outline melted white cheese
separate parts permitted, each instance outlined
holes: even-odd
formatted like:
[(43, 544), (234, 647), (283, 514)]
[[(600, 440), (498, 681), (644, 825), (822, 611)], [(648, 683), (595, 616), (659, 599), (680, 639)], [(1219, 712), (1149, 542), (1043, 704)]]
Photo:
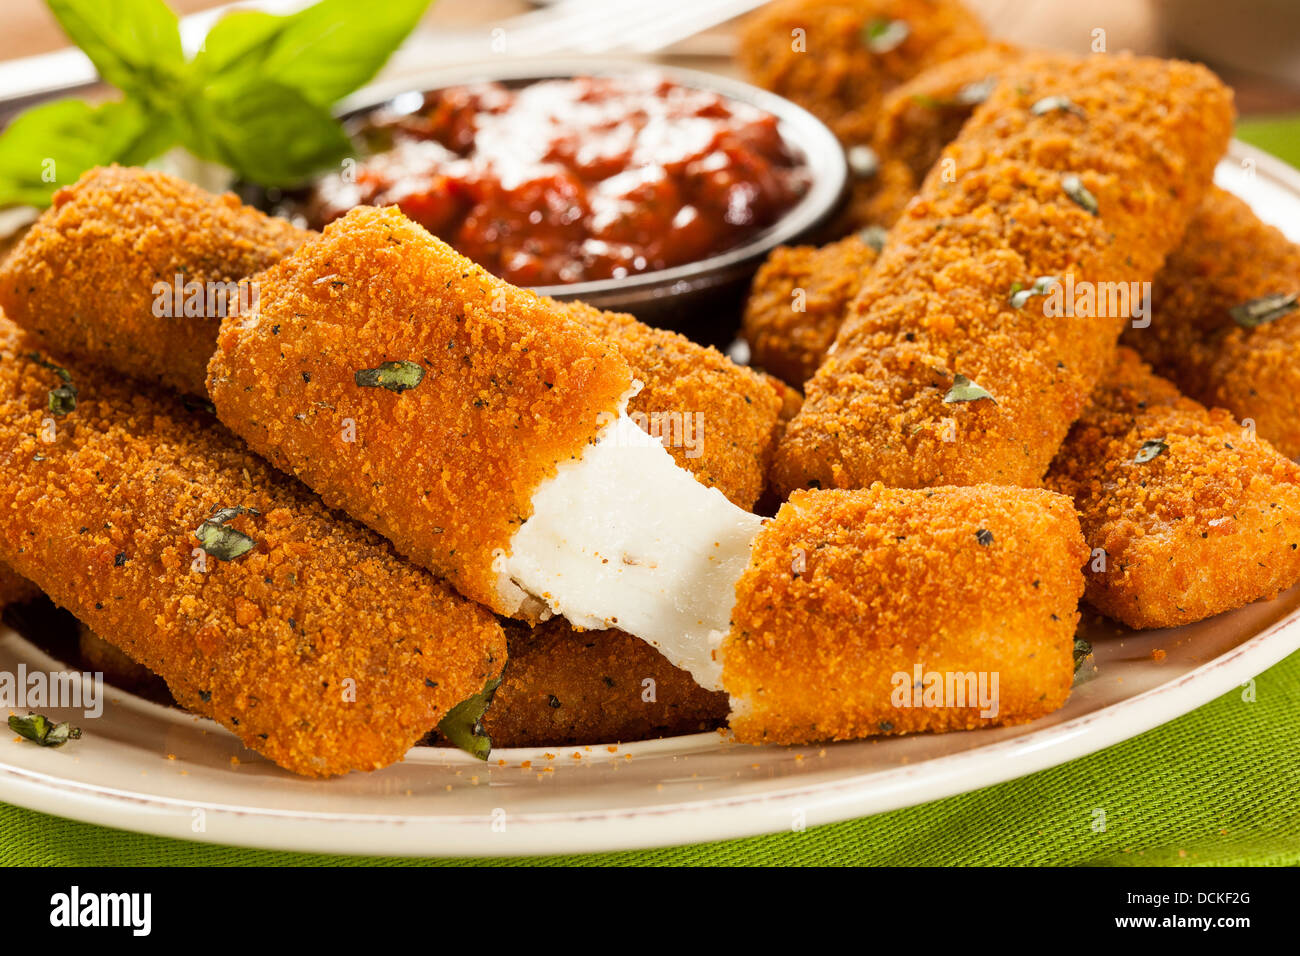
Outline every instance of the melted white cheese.
[(733, 505), (721, 492), (703, 485), (676, 464), (662, 444), (623, 414), (607, 426), (579, 460), (566, 463), (534, 493), (533, 513), (512, 539), (509, 556), (499, 554), (496, 565), (504, 591), (519, 594), (517, 588), (577, 626), (588, 629), (617, 628), (649, 642), (704, 687), (721, 690), (721, 663), (715, 651), (730, 627), (736, 583), (748, 564), (752, 542), (764, 520)]

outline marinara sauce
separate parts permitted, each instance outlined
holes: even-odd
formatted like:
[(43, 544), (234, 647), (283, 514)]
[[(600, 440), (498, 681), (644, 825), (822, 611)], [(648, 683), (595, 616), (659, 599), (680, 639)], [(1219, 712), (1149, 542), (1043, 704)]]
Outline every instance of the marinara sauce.
[(354, 167), (316, 182), (303, 210), (310, 225), (319, 228), (358, 204), (398, 205), (405, 214), (498, 276), (523, 287), (624, 277), (695, 261), (735, 247), (775, 222), (810, 186), (804, 161), (781, 138), (775, 116), (715, 93), (682, 86), (654, 73), (625, 77), (586, 77), (541, 81), (516, 90), (497, 84), (466, 85), (426, 94), (420, 108), (400, 115), (385, 109), (365, 116), (355, 131), (368, 155)]

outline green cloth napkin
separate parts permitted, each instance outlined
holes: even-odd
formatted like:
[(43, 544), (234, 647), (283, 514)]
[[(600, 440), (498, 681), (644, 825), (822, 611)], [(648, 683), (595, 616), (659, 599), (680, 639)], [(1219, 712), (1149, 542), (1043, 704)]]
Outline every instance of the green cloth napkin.
[[(503, 861), (523, 865), (1019, 865), (1300, 865), (1300, 656), (1297, 652), (1256, 679), (1253, 696), (1237, 689), (1184, 717), (1094, 755), (1003, 784), (911, 808), (796, 833), (658, 850)], [(190, 843), (86, 825), (0, 804), (0, 865), (228, 865), (311, 866), (385, 864), (406, 866), (497, 863), (502, 861), (376, 859), (262, 851)], [(1237, 134), (1300, 167), (1300, 118), (1243, 122)], [(1105, 812), (1105, 830), (1094, 831), (1097, 809)]]

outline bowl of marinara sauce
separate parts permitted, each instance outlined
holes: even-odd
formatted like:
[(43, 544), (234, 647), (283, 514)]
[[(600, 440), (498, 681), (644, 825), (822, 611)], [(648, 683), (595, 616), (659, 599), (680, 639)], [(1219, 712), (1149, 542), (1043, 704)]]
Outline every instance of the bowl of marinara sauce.
[(728, 340), (752, 274), (775, 245), (821, 240), (843, 201), (848, 177), (842, 149), (822, 123), (789, 101), (742, 83), (693, 70), (584, 62), (516, 64), (508, 68), (425, 75), (394, 89), (376, 89), (344, 104), (345, 124), (357, 147), (357, 158), (270, 205), (304, 225), (319, 229), (358, 205), (398, 205), (407, 216), (491, 272), (514, 284), (559, 299), (578, 299), (715, 342)]

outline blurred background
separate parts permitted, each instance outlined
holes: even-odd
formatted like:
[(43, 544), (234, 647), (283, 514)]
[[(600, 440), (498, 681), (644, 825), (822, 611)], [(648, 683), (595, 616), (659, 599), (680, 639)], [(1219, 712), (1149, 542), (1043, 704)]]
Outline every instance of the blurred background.
[[(1244, 116), (1300, 111), (1300, 2), (1293, 0), (1043, 0), (968, 0), (994, 36), (1017, 43), (1088, 52), (1095, 29), (1105, 29), (1108, 49), (1185, 56), (1209, 63), (1237, 89), (1239, 109)], [(437, 0), (408, 48), (389, 66), (388, 75), (492, 55), (492, 29), (503, 22), (546, 6), (521, 0)], [(0, 11), (0, 62), (0, 86), (0, 96), (8, 96), (40, 75), (75, 73), (75, 58), (38, 64), (13, 61), (66, 48), (67, 43), (42, 0), (5, 0)], [(736, 18), (678, 40), (652, 58), (730, 74), (737, 72), (733, 59)], [(691, 11), (698, 22), (708, 10), (743, 10), (758, 4), (701, 0), (654, 0), (650, 5), (665, 18), (681, 10)], [(205, 0), (168, 0), (181, 15), (227, 6)], [(645, 9), (645, 0), (601, 0), (597, 8), (615, 12), (623, 3)], [(250, 4), (278, 12), (306, 5), (306, 3)]]

